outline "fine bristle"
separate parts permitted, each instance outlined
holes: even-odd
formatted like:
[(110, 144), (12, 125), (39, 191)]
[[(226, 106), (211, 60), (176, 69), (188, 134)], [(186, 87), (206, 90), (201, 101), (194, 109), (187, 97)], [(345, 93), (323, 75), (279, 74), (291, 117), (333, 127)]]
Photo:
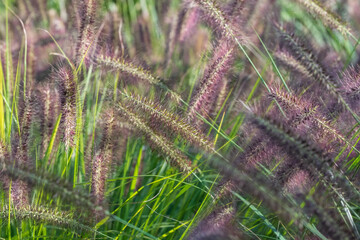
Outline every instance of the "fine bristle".
[(337, 1), (311, 0), (280, 1), (272, 0), (41, 0), (0, 0), (0, 239), (178, 239), (183, 240), (294, 239), (298, 240), (333, 239), (349, 240), (360, 239), (360, 172), (360, 21), (358, 0)]

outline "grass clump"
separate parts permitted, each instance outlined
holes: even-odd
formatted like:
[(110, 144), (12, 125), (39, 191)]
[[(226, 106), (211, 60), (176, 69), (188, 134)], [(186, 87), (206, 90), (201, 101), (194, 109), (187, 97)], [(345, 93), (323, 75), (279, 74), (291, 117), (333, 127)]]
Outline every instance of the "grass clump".
[[(358, 52), (359, 18), (345, 7), (357, 5), (352, 0), (340, 6), (332, 1), (234, 0), (147, 0), (103, 0), (15, 1), (5, 0), (0, 3), (0, 132), (0, 238), (9, 239), (41, 238), (58, 239), (264, 239), (359, 239), (360, 160), (359, 151), (359, 56)], [(349, 23), (340, 20), (344, 15)]]

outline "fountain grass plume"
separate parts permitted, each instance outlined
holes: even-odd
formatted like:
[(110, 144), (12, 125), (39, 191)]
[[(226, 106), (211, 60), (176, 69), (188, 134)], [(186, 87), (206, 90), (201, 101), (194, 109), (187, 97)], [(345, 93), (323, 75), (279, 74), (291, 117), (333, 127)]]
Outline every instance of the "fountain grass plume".
[[(248, 170), (252, 170), (261, 164), (270, 163), (270, 161), (274, 159), (275, 156), (279, 156), (283, 155), (280, 147), (272, 143), (271, 139), (262, 136), (260, 137), (255, 137), (250, 143), (244, 150), (244, 152), (240, 153), (238, 157), (236, 158), (235, 163), (239, 168), (243, 168)], [(260, 134), (262, 133), (257, 133)]]
[(206, 239), (238, 239), (243, 235), (235, 228), (233, 228), (231, 223), (234, 219), (235, 209), (231, 207), (223, 207), (222, 209), (218, 209), (214, 211), (206, 217), (200, 221), (197, 227), (195, 227), (191, 234), (188, 237), (189, 240)]
[[(360, 79), (357, 67), (346, 69), (350, 62), (355, 63), (358, 48), (340, 34), (352, 36), (352, 30), (316, 0), (296, 0), (294, 4), (273, 0), (158, 0), (154, 1), (136, 0), (66, 0), (54, 1), (36, 0), (22, 1), (5, 0), (0, 4), (0, 50), (0, 194), (2, 198), (0, 206), (0, 238), (58, 238), (171, 239), (222, 239), (264, 238), (284, 240), (290, 238), (355, 239), (359, 223), (357, 206), (360, 195), (356, 174), (360, 167), (359, 134)], [(271, 24), (293, 22), (293, 16), (298, 20), (291, 31), (280, 27), (276, 32)], [(288, 32), (302, 32), (311, 35), (304, 41)], [(347, 10), (345, 5), (333, 5), (335, 11), (343, 15)], [(306, 10), (322, 21), (310, 27), (314, 20)], [(276, 63), (283, 65), (288, 71), (283, 73)], [(349, 22), (354, 23), (360, 19), (349, 18)], [(293, 6), (304, 7), (293, 12)], [(247, 105), (258, 105), (254, 110)], [(358, 123), (351, 119), (350, 112)]]
[(226, 40), (227, 39), (222, 39), (216, 48), (212, 58), (199, 84), (199, 86), (190, 104), (190, 107), (188, 111), (188, 117), (189, 121), (195, 121), (195, 124), (200, 127), (200, 122), (197, 118), (197, 113), (199, 113), (205, 117), (209, 114), (217, 96), (219, 92), (221, 84), (223, 80), (225, 75), (231, 66), (232, 61), (234, 56), (234, 51), (233, 45)]
[(223, 36), (229, 39), (233, 40), (234, 37), (238, 35), (235, 31), (234, 28), (229, 20), (214, 0), (194, 0), (194, 2), (206, 10), (206, 11), (215, 23), (219, 26), (219, 30)]
[(194, 31), (198, 24), (201, 13), (200, 9), (194, 4), (189, 1), (185, 1), (179, 13), (177, 18), (177, 22), (175, 30), (175, 41), (178, 42), (182, 43), (189, 39), (189, 38)]
[(305, 66), (304, 67), (300, 61), (299, 61), (287, 51), (283, 51), (276, 51), (274, 55), (277, 61), (291, 70), (296, 72), (307, 78), (311, 78), (311, 74), (307, 69)]
[[(289, 203), (284, 198), (284, 193), (278, 188), (270, 186), (270, 182), (259, 173), (255, 172), (249, 172), (240, 174), (234, 167), (224, 163), (210, 161), (219, 168), (221, 172), (235, 181), (235, 185), (244, 191), (263, 200), (265, 205), (269, 204), (268, 206), (280, 216), (286, 219), (292, 219), (299, 228), (304, 228), (304, 215), (312, 216), (316, 216), (321, 224), (321, 232), (331, 237), (337, 237), (341, 236), (345, 239), (351, 239), (352, 233), (347, 229), (343, 228), (328, 230), (329, 227), (336, 225), (336, 222), (327, 214), (325, 209), (321, 208), (320, 205), (314, 203), (311, 197), (307, 197), (300, 192), (294, 195), (295, 199), (301, 202), (307, 199), (307, 204), (305, 205), (306, 211), (300, 211), (295, 215), (291, 213), (297, 206)], [(274, 125), (263, 118), (252, 116), (251, 118), (254, 124), (271, 136), (273, 140), (279, 140), (279, 142), (273, 142), (282, 146), (287, 149), (291, 156), (297, 156), (305, 162), (300, 163), (299, 167), (303, 169), (308, 169), (321, 171), (321, 176), (342, 191), (347, 193), (350, 197), (358, 196), (358, 192), (348, 180), (343, 178), (343, 174), (339, 174), (328, 165), (329, 160), (320, 157), (321, 153), (311, 147), (306, 145), (306, 142), (284, 132)], [(282, 206), (274, 205), (274, 200)], [(254, 184), (261, 187), (250, 187)], [(315, 156), (318, 159), (316, 164)], [(277, 198), (277, 200), (271, 199), (268, 198)]]
[[(113, 139), (114, 118), (114, 114), (112, 109), (105, 112), (104, 135), (102, 138), (101, 146), (99, 152), (94, 159), (92, 166), (91, 194), (95, 199), (95, 204), (100, 205), (104, 204), (106, 181), (109, 171), (109, 166), (111, 166), (113, 155), (113, 145), (114, 137)], [(95, 211), (96, 218), (98, 219), (103, 216), (99, 213)]]
[(280, 105), (287, 115), (289, 119), (286, 123), (294, 129), (294, 131), (300, 134), (301, 129), (300, 125), (305, 124), (309, 125), (311, 130), (310, 135), (314, 140), (314, 142), (321, 142), (325, 143), (324, 148), (329, 148), (332, 141), (336, 141), (338, 145), (344, 144), (348, 147), (359, 153), (359, 149), (358, 151), (341, 133), (336, 127), (334, 123), (327, 119), (319, 110), (319, 106), (313, 104), (311, 100), (308, 100), (303, 97), (299, 98), (292, 93), (286, 92), (279, 88), (272, 88), (271, 93), (267, 94), (271, 99), (275, 99)]
[[(20, 123), (20, 127), (19, 131), (15, 134), (15, 140), (12, 145), (12, 151), (13, 159), (15, 160), (13, 164), (16, 166), (20, 166), (29, 168), (33, 166), (33, 162), (29, 156), (30, 132), (33, 116), (33, 103), (34, 101), (33, 96), (29, 96), (25, 94), (26, 99), (23, 99), (23, 103), (19, 115)], [(15, 207), (20, 208), (27, 206), (29, 202), (30, 187), (28, 183), (19, 179), (15, 179), (12, 183), (8, 183), (11, 185), (10, 198)]]
[(101, 66), (108, 67), (119, 71), (124, 72), (132, 76), (134, 76), (145, 82), (156, 85), (160, 83), (160, 79), (152, 75), (149, 71), (145, 70), (141, 67), (135, 65), (122, 59), (118, 59), (107, 56), (101, 55), (97, 57), (97, 63)]
[(293, 56), (296, 60), (300, 62), (303, 67), (301, 68), (305, 68), (312, 78), (319, 82), (329, 90), (331, 91), (335, 91), (336, 85), (336, 80), (332, 78), (327, 74), (326, 70), (320, 65), (313, 52), (296, 38), (290, 34), (282, 27), (278, 27), (279, 32), (281, 40), (284, 46)]
[(313, 53), (309, 50), (297, 39), (290, 34), (283, 28), (278, 26), (279, 31), (281, 40), (287, 49), (302, 65), (310, 74), (312, 79), (319, 83), (323, 86), (329, 91), (330, 95), (334, 96), (339, 104), (350, 113), (357, 122), (360, 123), (360, 120), (358, 116), (350, 107), (343, 97), (338, 89), (338, 82), (331, 75), (327, 73), (327, 69), (320, 64)]
[(73, 70), (69, 67), (63, 66), (58, 69), (54, 77), (58, 84), (61, 104), (62, 110), (62, 118), (61, 123), (64, 134), (63, 138), (65, 143), (66, 149), (68, 149), (74, 146), (74, 142), (76, 123), (76, 98), (77, 84), (75, 79)]
[(288, 131), (282, 130), (283, 126), (272, 122), (264, 118), (252, 116), (251, 121), (272, 138), (277, 141), (279, 145), (284, 147), (284, 149), (294, 156), (296, 156), (303, 161), (301, 165), (305, 169), (312, 170), (310, 171), (316, 170), (325, 180), (327, 182), (336, 188), (342, 189), (349, 198), (357, 196), (358, 198), (360, 195), (358, 188), (344, 175), (340, 169), (334, 169), (331, 167), (335, 165), (334, 160), (325, 155), (319, 150), (308, 144), (306, 140), (302, 139), (295, 135), (289, 130)]
[(179, 150), (167, 139), (164, 136), (160, 135), (150, 128), (143, 119), (139, 118), (137, 114), (121, 103), (118, 103), (117, 107), (121, 113), (133, 126), (139, 130), (144, 133), (148, 140), (157, 148), (161, 150), (164, 154), (170, 158), (175, 165), (179, 167), (181, 171), (187, 173), (191, 172), (192, 168), (192, 164), (184, 154)]
[(139, 66), (137, 66), (130, 62), (125, 61), (124, 59), (120, 59), (109, 57), (110, 56), (99, 55), (96, 59), (97, 64), (100, 66), (106, 67), (117, 71), (126, 73), (127, 74), (150, 84), (158, 87), (161, 89), (166, 90), (166, 91), (170, 96), (173, 100), (179, 103), (181, 101), (181, 97), (175, 92), (166, 87), (158, 77), (154, 76), (148, 71)]
[(96, 29), (95, 25), (96, 15), (96, 11), (100, 2), (96, 0), (79, 0), (78, 11), (81, 11), (77, 14), (80, 18), (79, 36), (76, 49), (76, 62), (78, 67), (85, 59), (85, 64), (88, 65), (90, 60), (92, 54), (90, 50), (95, 48), (96, 36)]
[(22, 221), (31, 219), (37, 224), (42, 224), (44, 223), (62, 227), (69, 229), (79, 230), (83, 230), (88, 232), (92, 232), (95, 230), (89, 226), (85, 225), (74, 219), (73, 213), (63, 211), (43, 206), (26, 206), (22, 208), (10, 208), (10, 210), (8, 206), (3, 206), (0, 210), (0, 219), (9, 219), (9, 215), (12, 220), (20, 220)]
[[(79, 210), (81, 209), (83, 213), (87, 213), (91, 210), (95, 209), (100, 211), (102, 208), (102, 211), (106, 212), (102, 207), (95, 205), (92, 199), (89, 194), (79, 189), (73, 189), (72, 185), (68, 183), (62, 179), (52, 176), (46, 173), (34, 170), (28, 169), (23, 169), (20, 167), (13, 167), (11, 161), (1, 161), (1, 167), (0, 172), (5, 175), (9, 177), (13, 181), (19, 181), (27, 183), (30, 187), (42, 187), (47, 193), (51, 193), (63, 200), (63, 201), (73, 203)], [(29, 206), (29, 204), (26, 205)]]
[(343, 36), (352, 35), (351, 32), (350, 28), (347, 27), (345, 22), (341, 20), (339, 16), (327, 9), (322, 5), (322, 3), (316, 0), (295, 0), (304, 6), (307, 10), (317, 16), (321, 19), (323, 24), (331, 28), (338, 30)]
[(50, 142), (53, 130), (56, 123), (56, 119), (59, 115), (61, 110), (60, 101), (60, 97), (58, 89), (53, 86), (55, 85), (45, 84), (40, 86), (39, 86), (35, 93), (38, 96), (35, 101), (37, 105), (36, 107), (38, 112), (37, 117), (40, 118), (41, 129), (42, 137), (43, 137), (42, 144), (42, 156), (44, 157), (46, 153), (46, 150)]
[(339, 88), (340, 93), (343, 95), (347, 102), (350, 106), (357, 110), (359, 109), (358, 102), (359, 99), (360, 101), (360, 72), (354, 67), (350, 67), (340, 76), (339, 77), (341, 84)]
[(139, 111), (145, 111), (149, 116), (154, 124), (165, 127), (167, 132), (170, 128), (173, 134), (177, 135), (178, 133), (184, 139), (190, 143), (200, 147), (210, 152), (213, 151), (212, 145), (206, 136), (205, 136), (192, 126), (184, 119), (161, 106), (161, 104), (157, 103), (145, 98), (123, 91), (122, 94), (127, 104), (139, 109)]
[[(285, 221), (291, 221), (301, 229), (304, 227), (304, 216), (302, 211), (296, 206), (290, 203), (285, 197), (279, 188), (274, 188), (272, 183), (267, 179), (259, 173), (250, 176), (249, 172), (241, 171), (237, 168), (229, 164), (217, 159), (213, 158), (209, 160), (209, 164), (217, 169), (225, 176), (231, 180), (236, 189), (259, 199), (263, 202), (265, 206), (269, 207), (272, 211), (276, 212), (279, 217)], [(235, 189), (232, 193), (236, 193)]]

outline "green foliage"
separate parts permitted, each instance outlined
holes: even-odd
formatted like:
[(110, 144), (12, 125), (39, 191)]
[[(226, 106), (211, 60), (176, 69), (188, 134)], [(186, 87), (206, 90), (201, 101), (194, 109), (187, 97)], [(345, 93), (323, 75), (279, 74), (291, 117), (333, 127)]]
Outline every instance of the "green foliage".
[(2, 0), (0, 7), (0, 239), (9, 239), (283, 239), (360, 239), (359, 139), (360, 83), (358, 43), (360, 18), (350, 9), (360, 5), (356, 0), (343, 1), (283, 0), (102, 0), (38, 0), (20, 1)]

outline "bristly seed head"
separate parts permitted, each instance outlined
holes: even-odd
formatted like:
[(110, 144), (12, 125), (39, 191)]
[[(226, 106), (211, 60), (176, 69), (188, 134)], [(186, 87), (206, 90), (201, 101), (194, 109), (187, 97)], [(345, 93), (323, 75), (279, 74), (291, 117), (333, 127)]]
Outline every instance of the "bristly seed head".
[(341, 82), (341, 85), (339, 89), (341, 93), (346, 99), (349, 104), (357, 109), (359, 109), (358, 99), (359, 101), (360, 99), (360, 72), (354, 67), (350, 67), (349, 69), (345, 71), (341, 77), (339, 77)]
[(210, 143), (208, 139), (204, 136), (195, 128), (189, 124), (188, 124), (186, 120), (162, 107), (161, 104), (153, 102), (151, 100), (130, 94), (124, 91), (123, 95), (127, 104), (135, 109), (139, 109), (139, 112), (143, 111), (147, 113), (147, 117), (151, 119), (152, 126), (156, 126), (157, 130), (167, 134), (168, 135), (179, 135), (187, 141), (198, 146), (203, 148), (207, 151), (212, 152), (213, 150)]
[[(92, 164), (92, 170), (91, 193), (95, 199), (95, 205), (104, 205), (106, 178), (107, 180), (109, 170), (109, 166), (111, 166), (113, 155), (113, 137), (114, 115), (113, 110), (109, 109), (111, 110), (106, 111), (105, 115), (105, 119), (104, 134), (101, 144), (101, 148), (99, 151)], [(96, 218), (101, 218), (101, 215), (95, 211)]]
[(201, 121), (197, 119), (197, 114), (202, 114), (205, 118), (209, 113), (213, 105), (217, 95), (220, 91), (219, 86), (225, 75), (231, 66), (234, 54), (234, 49), (232, 44), (224, 39), (220, 41), (220, 42), (215, 51), (211, 61), (210, 62), (199, 85), (197, 92), (193, 99), (189, 110), (188, 117), (189, 121), (195, 121), (195, 125), (199, 127), (201, 126)]
[(92, 53), (92, 49), (96, 48), (96, 33), (95, 21), (96, 11), (98, 5), (97, 0), (80, 0), (79, 7), (80, 11), (77, 16), (80, 16), (80, 30), (76, 50), (76, 62), (78, 66), (82, 62), (84, 57), (86, 66), (89, 64)]
[(77, 86), (74, 78), (73, 71), (68, 67), (62, 67), (58, 69), (58, 70), (55, 76), (59, 86), (60, 91), (60, 95), (62, 110), (62, 120), (61, 120), (64, 133), (64, 139), (66, 150), (73, 146), (74, 142), (75, 131), (76, 121), (76, 98)]
[(192, 170), (192, 166), (191, 161), (164, 136), (159, 134), (149, 127), (148, 124), (135, 113), (130, 109), (119, 102), (118, 107), (122, 115), (136, 128), (145, 134), (148, 139), (155, 147), (159, 149), (175, 163), (183, 172), (188, 173)]
[(346, 26), (346, 23), (341, 20), (339, 16), (327, 9), (318, 1), (316, 0), (297, 0), (297, 3), (298, 2), (304, 6), (307, 10), (315, 15), (319, 16), (323, 21), (321, 22), (327, 26), (337, 30), (344, 36), (345, 36), (346, 38), (347, 34), (351, 34), (351, 33), (350, 29)]

